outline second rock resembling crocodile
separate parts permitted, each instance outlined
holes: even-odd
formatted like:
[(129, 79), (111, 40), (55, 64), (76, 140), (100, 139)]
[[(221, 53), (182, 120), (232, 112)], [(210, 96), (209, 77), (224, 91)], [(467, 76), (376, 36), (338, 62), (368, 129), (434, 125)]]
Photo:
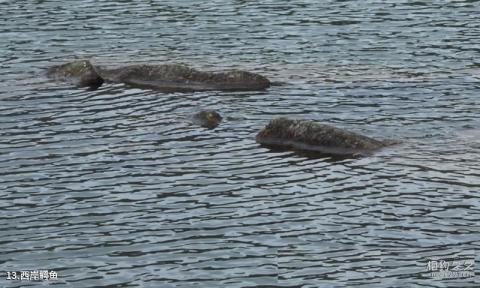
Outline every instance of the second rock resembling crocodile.
[(181, 64), (139, 65), (133, 65), (111, 69), (92, 65), (88, 60), (80, 60), (57, 66), (51, 67), (48, 72), (48, 76), (55, 79), (74, 83), (78, 86), (96, 88), (100, 86), (102, 81), (117, 83), (121, 83), (140, 88), (144, 88), (166, 92), (184, 92), (216, 90), (229, 91), (244, 91), (263, 90), (270, 87), (271, 83), (268, 79), (258, 74), (239, 70), (232, 70), (221, 72), (210, 72), (200, 71)]
[(310, 120), (302, 120), (290, 119), (281, 117), (272, 120), (256, 135), (256, 141), (262, 145), (268, 147), (275, 147), (303, 151), (316, 152), (325, 154), (349, 157), (356, 157), (369, 155), (373, 152), (389, 145), (398, 144), (400, 141), (386, 140), (378, 140), (362, 135), (342, 129)]

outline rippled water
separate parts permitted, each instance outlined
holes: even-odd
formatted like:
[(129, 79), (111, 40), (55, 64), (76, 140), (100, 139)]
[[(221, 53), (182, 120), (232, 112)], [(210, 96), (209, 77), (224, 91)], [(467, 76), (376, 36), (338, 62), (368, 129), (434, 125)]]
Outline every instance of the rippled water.
[[(6, 1), (0, 1), (0, 266), (2, 287), (43, 286), (53, 282), (12, 281), (5, 278), (6, 271), (47, 269), (58, 271), (57, 287), (480, 287), (479, 275), (465, 279), (437, 280), (425, 275), (428, 259), (474, 259), (480, 248), (480, 108), (480, 1), (467, 1), (159, 1)], [(135, 63), (181, 62), (206, 71), (234, 68), (258, 72), (285, 85), (272, 87), (269, 91), (240, 93), (212, 92), (164, 94), (117, 85), (106, 85), (93, 92), (46, 80), (44, 68), (77, 58), (89, 58), (96, 64), (113, 66)], [(405, 142), (366, 158), (338, 161), (310, 158), (290, 152), (274, 152), (258, 146), (253, 138), (259, 129), (276, 116), (314, 119), (378, 138), (395, 138)], [(213, 131), (190, 124), (189, 116), (202, 108), (218, 110), (225, 120)]]

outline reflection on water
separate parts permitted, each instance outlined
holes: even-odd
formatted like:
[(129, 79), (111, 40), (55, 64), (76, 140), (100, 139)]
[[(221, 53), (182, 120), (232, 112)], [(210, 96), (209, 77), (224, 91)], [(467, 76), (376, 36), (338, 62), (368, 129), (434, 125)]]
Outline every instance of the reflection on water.
[[(46, 269), (58, 271), (60, 287), (360, 287), (479, 287), (479, 273), (468, 279), (435, 280), (425, 275), (429, 258), (472, 258), (479, 254), (480, 221), (479, 101), (479, 2), (473, 1), (279, 1), (78, 1), (0, 1), (0, 79), (0, 225), (0, 271)], [(46, 80), (43, 68), (75, 58), (91, 58), (96, 64), (114, 66), (132, 63), (185, 63), (200, 69), (213, 70), (236, 68), (258, 72), (284, 84), (262, 92), (211, 92), (166, 94), (108, 84), (93, 92)], [(260, 147), (254, 140), (259, 129), (277, 116), (314, 119), (380, 139), (401, 139), (404, 144), (387, 148), (370, 157), (333, 161), (327, 158), (311, 158), (288, 151), (276, 152)], [(202, 109), (215, 109), (225, 117), (220, 125), (211, 131), (190, 123), (189, 115)], [(2, 280), (1, 287), (36, 286), (37, 282)]]

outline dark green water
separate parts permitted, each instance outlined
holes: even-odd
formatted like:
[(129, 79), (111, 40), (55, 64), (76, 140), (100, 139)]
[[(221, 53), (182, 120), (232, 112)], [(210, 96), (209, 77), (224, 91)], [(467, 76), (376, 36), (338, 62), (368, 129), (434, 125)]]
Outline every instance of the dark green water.
[[(437, 280), (427, 275), (426, 263), (432, 259), (473, 259), (480, 254), (480, 34), (480, 1), (178, 1), (0, 1), (0, 273), (0, 287), (89, 287), (480, 287), (480, 271), (466, 279)], [(44, 75), (44, 68), (78, 58), (87, 58), (100, 65), (181, 62), (204, 70), (243, 69), (260, 73), (273, 80), (287, 83), (262, 92), (229, 93), (215, 92), (165, 94), (118, 85), (105, 85), (93, 92), (50, 81)], [(308, 158), (289, 152), (274, 153), (255, 144), (255, 133), (272, 118), (280, 116), (314, 119), (378, 138), (403, 139), (403, 144), (386, 149), (368, 158), (338, 161)], [(59, 279), (54, 282), (6, 281), (6, 271), (57, 270)], [(189, 116), (202, 108), (218, 110), (225, 120), (215, 130), (205, 130), (190, 123)]]

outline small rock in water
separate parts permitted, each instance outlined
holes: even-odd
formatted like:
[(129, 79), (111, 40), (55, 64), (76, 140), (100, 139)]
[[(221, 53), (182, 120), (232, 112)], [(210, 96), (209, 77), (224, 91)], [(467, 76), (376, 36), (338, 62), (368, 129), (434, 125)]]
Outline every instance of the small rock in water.
[(221, 115), (220, 114), (213, 110), (203, 110), (199, 112), (194, 114), (192, 118), (193, 122), (194, 123), (202, 127), (209, 128), (207, 129), (212, 129), (218, 126), (222, 119)]

